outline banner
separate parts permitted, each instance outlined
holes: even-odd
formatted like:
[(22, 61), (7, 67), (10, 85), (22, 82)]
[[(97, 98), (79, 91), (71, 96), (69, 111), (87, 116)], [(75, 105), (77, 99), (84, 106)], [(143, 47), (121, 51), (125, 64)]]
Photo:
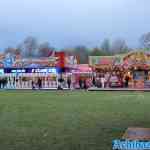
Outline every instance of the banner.
[(4, 73), (11, 73), (15, 74), (28, 73), (48, 73), (46, 74), (51, 73), (56, 74), (60, 71), (59, 70), (58, 68), (23, 68), (25, 69), (21, 68), (7, 68), (3, 69), (4, 71)]

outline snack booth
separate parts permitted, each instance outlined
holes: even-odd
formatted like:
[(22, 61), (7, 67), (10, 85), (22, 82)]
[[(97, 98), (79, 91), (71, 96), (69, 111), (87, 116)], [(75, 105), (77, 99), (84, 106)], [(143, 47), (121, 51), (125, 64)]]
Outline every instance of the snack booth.
[[(101, 73), (105, 74), (108, 73), (111, 77), (114, 73), (117, 77), (117, 73), (119, 75), (123, 82), (125, 82), (125, 79), (127, 75), (129, 79), (129, 88), (150, 88), (150, 53), (141, 51), (134, 51), (127, 54), (111, 56), (90, 56), (90, 65), (93, 69), (98, 75)], [(110, 76), (109, 78), (111, 78)]]
[(130, 87), (135, 88), (150, 88), (150, 57), (149, 53), (144, 52), (140, 51), (136, 51), (138, 52), (132, 52), (128, 54), (123, 58), (124, 64), (125, 67), (126, 65), (127, 70), (130, 75), (131, 78), (130, 83)]
[(19, 89), (23, 88), (24, 89), (28, 89), (32, 88), (32, 84), (34, 81), (35, 85), (40, 79), (42, 85), (40, 86), (43, 88), (57, 88), (58, 82), (57, 77), (58, 79), (58, 74), (60, 74), (64, 69), (64, 53), (60, 52), (56, 52), (55, 56), (46, 57), (36, 58), (23, 58), (8, 54), (2, 56), (4, 57), (0, 57), (1, 66), (0, 67), (0, 77), (1, 77), (0, 81), (6, 80), (7, 84), (6, 83), (5, 88), (8, 88), (13, 89), (11, 88)]
[(93, 72), (91, 67), (87, 64), (78, 64), (80, 65), (75, 65), (72, 69), (71, 74), (72, 72), (72, 77), (73, 85), (75, 88), (79, 88), (79, 80), (85, 81), (87, 86), (88, 87), (92, 86), (92, 80)]
[(7, 88), (12, 89), (12, 88), (19, 89), (21, 88), (26, 89), (31, 89), (32, 87), (32, 82), (37, 83), (39, 77), (42, 82), (42, 88), (57, 88), (57, 76), (58, 72), (57, 68), (4, 68), (4, 77), (7, 78)]

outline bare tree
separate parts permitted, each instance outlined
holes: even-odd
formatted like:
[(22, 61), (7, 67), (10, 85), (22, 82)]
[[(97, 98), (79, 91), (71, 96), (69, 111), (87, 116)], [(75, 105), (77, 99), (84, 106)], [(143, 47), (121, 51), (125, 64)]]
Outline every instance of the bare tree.
[(84, 46), (78, 46), (73, 49), (73, 52), (77, 57), (78, 55), (79, 61), (82, 65), (83, 64), (87, 64), (88, 62), (89, 51), (88, 48), (87, 48)]
[(103, 50), (97, 47), (93, 48), (90, 52), (90, 56), (104, 56), (108, 54)]
[(112, 44), (111, 51), (116, 54), (117, 53), (125, 53), (129, 51), (129, 49), (127, 45), (125, 40), (123, 39), (119, 39), (115, 40)]
[(22, 56), (27, 58), (32, 57), (36, 57), (37, 55), (37, 50), (38, 46), (36, 38), (30, 36), (26, 38), (18, 47), (18, 49), (21, 49)]
[(104, 39), (104, 40), (101, 45), (101, 49), (106, 52), (109, 53), (110, 53), (111, 46), (110, 41), (109, 39)]
[(66, 52), (64, 53), (71, 56), (72, 55), (74, 55), (74, 49), (72, 48), (64, 48), (62, 51)]
[(41, 57), (48, 57), (49, 56), (51, 52), (55, 50), (55, 48), (50, 46), (49, 42), (45, 42), (41, 44), (40, 44), (38, 48), (38, 56)]
[(150, 49), (150, 32), (143, 34), (140, 39), (140, 44), (142, 48)]

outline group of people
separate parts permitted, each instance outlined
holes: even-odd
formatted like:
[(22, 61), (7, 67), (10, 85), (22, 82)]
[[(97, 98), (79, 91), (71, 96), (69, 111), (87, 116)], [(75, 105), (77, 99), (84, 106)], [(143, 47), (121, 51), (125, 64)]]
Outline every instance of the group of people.
[(5, 88), (7, 85), (8, 81), (6, 77), (1, 77), (0, 80), (0, 89)]
[[(58, 79), (57, 84), (58, 84), (57, 86), (58, 90), (61, 90), (65, 88), (72, 89), (85, 89), (85, 90), (89, 88), (90, 87), (96, 87), (101, 88), (110, 87), (110, 83), (112, 79), (111, 78), (112, 76), (116, 77), (116, 80), (121, 83), (120, 86), (121, 87), (123, 87), (128, 88), (129, 84), (129, 82), (130, 78), (128, 74), (123, 75), (121, 76), (120, 74), (112, 73), (112, 75), (108, 72), (104, 73), (102, 73), (97, 76), (93, 76), (89, 78), (91, 79), (84, 77), (79, 77), (77, 81), (74, 81), (73, 80), (71, 76), (67, 76), (67, 78), (63, 78), (62, 74)], [(40, 90), (42, 87), (42, 80), (39, 78), (37, 81), (37, 86)], [(79, 85), (76, 87), (74, 83), (75, 82), (77, 82), (75, 83)]]
[(51, 79), (47, 80), (43, 77), (14, 77), (9, 76), (5, 77), (0, 77), (0, 89), (39, 89), (46, 88), (57, 87), (57, 84), (55, 80)]
[(87, 84), (86, 79), (79, 79), (79, 88), (81, 89), (85, 89), (86, 91), (87, 87)]
[(33, 79), (32, 82), (32, 89), (37, 89), (35, 88), (42, 89), (42, 79), (40, 78), (39, 77), (36, 83)]
[[(59, 78), (58, 81), (58, 90), (61, 90), (65, 87), (63, 86), (65, 81), (67, 84), (67, 88), (70, 89), (76, 88), (76, 87), (73, 86), (73, 82), (70, 76), (68, 76), (66, 82), (63, 78)], [(78, 88), (81, 89), (85, 89), (86, 90), (88, 88), (86, 79), (80, 78), (79, 77), (78, 83), (79, 87)]]
[(131, 78), (129, 75), (130, 74), (121, 74), (118, 72), (119, 73), (114, 72), (110, 74), (109, 72), (105, 72), (107, 73), (103, 73), (96, 75), (98, 76), (93, 76), (92, 83), (92, 84), (94, 87), (103, 88), (108, 87), (112, 87), (112, 84), (113, 82), (116, 87), (128, 88), (129, 86), (129, 82)]
[[(63, 85), (65, 81), (61, 75), (59, 79), (58, 77), (58, 90), (62, 90), (64, 86)], [(72, 83), (71, 76), (68, 76), (67, 79), (66, 83), (67, 81), (67, 88), (69, 89), (73, 88), (71, 87)]]
[[(112, 76), (116, 77), (119, 82), (123, 84), (121, 84), (122, 86), (120, 87), (126, 87), (126, 89), (129, 85), (129, 82), (130, 78), (128, 74), (122, 75), (118, 73), (114, 72), (115, 73), (110, 74), (110, 72), (104, 72), (93, 75), (92, 77), (80, 76), (79, 77), (75, 79), (70, 75), (69, 75), (65, 77), (62, 75), (61, 75), (56, 79), (55, 79), (56, 81), (45, 80), (45, 78), (41, 78), (41, 77), (27, 79), (21, 78), (22, 79), (14, 78), (16, 77), (10, 79), (9, 77), (0, 77), (0, 88), (9, 88), (9, 86), (16, 88), (22, 88), (26, 87), (34, 89), (39, 89), (55, 87), (59, 89), (65, 89), (63, 88), (74, 89), (87, 89), (90, 87), (96, 87), (101, 88), (110, 87), (111, 77)], [(23, 85), (27, 82), (26, 86)], [(54, 84), (55, 81), (55, 86)]]

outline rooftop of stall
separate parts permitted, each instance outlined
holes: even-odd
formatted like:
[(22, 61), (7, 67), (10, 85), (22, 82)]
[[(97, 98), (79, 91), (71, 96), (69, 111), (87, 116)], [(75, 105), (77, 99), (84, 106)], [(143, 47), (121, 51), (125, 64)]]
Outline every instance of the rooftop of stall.
[(121, 67), (123, 63), (123, 56), (125, 55), (115, 55), (113, 56), (89, 56), (89, 64), (92, 68), (93, 70), (98, 72), (103, 70), (107, 70), (110, 71), (114, 65), (117, 67)]
[(92, 68), (88, 65), (90, 64), (81, 64), (77, 65), (76, 64), (73, 68), (72, 66), (72, 73), (75, 74), (92, 74)]

